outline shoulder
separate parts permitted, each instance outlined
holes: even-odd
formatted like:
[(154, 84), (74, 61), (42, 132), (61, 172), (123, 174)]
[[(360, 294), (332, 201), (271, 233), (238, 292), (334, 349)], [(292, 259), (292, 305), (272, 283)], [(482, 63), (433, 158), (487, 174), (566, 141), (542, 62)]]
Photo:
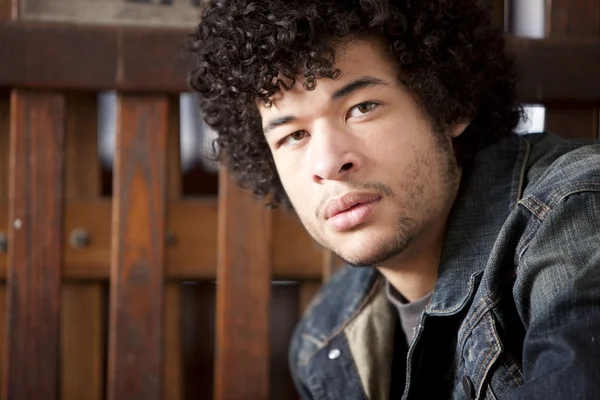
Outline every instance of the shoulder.
[(527, 180), (522, 199), (532, 201), (549, 209), (554, 207), (570, 194), (589, 191), (595, 192), (600, 190), (600, 141), (588, 140), (565, 140), (551, 134), (546, 133), (524, 138), (530, 146), (530, 154), (527, 169)]
[(295, 364), (303, 364), (315, 353), (326, 345), (329, 340), (343, 329), (360, 311), (382, 284), (383, 279), (376, 269), (367, 267), (345, 267), (332, 276), (330, 280), (321, 287), (304, 312), (293, 334), (290, 349), (290, 356)]

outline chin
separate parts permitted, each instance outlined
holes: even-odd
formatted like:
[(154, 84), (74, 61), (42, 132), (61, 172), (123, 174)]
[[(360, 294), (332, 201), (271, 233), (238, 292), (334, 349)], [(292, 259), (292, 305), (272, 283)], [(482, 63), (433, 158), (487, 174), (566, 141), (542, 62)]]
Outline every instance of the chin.
[(332, 250), (347, 263), (353, 266), (359, 267), (364, 266), (376, 266), (384, 263), (397, 256), (403, 252), (405, 247), (403, 243), (398, 242), (397, 237), (391, 236), (375, 238), (372, 234), (369, 238), (362, 237), (345, 241), (342, 246), (338, 247), (338, 251)]

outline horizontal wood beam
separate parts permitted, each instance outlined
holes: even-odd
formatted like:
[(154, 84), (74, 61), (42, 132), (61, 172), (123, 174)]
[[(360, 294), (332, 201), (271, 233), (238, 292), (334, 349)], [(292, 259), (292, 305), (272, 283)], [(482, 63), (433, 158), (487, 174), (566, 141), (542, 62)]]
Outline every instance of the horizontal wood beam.
[(525, 39), (509, 38), (509, 48), (516, 54), (519, 77), (518, 91), (519, 99), (524, 102), (547, 104), (600, 104), (600, 42), (600, 38), (563, 38)]
[[(167, 279), (195, 280), (200, 279), (215, 279), (217, 266), (217, 200), (183, 200), (167, 201), (165, 272)], [(66, 200), (64, 229), (62, 241), (63, 262), (62, 277), (68, 279), (108, 279), (110, 275), (111, 247), (111, 219), (112, 205), (110, 199), (95, 200)], [(292, 213), (276, 210), (273, 216), (273, 264), (272, 273), (273, 279), (310, 279), (319, 280), (322, 276), (322, 248), (315, 244)], [(0, 200), (0, 233), (8, 225), (7, 203)], [(0, 253), (0, 279), (5, 279), (7, 262), (5, 253)], [(82, 244), (79, 248), (73, 246), (71, 242)], [(88, 233), (80, 235), (76, 232)]]
[[(0, 87), (24, 87), (98, 91), (103, 90), (115, 90), (149, 92), (178, 93), (189, 91), (188, 76), (193, 63), (191, 55), (187, 50), (186, 42), (190, 31), (179, 29), (78, 25), (24, 22), (16, 21), (0, 24), (0, 83)], [(518, 88), (520, 99), (525, 102), (554, 103), (600, 103), (600, 38), (583, 39), (577, 38), (523, 39), (508, 36), (508, 43), (515, 52), (521, 76)]]
[(73, 25), (69, 24), (26, 22), (14, 22), (0, 23), (0, 87), (19, 87), (46, 88), (60, 90), (83, 90), (92, 91), (113, 90), (171, 93), (189, 91), (187, 77), (192, 64), (190, 54), (187, 50), (186, 43), (189, 32), (179, 29)]

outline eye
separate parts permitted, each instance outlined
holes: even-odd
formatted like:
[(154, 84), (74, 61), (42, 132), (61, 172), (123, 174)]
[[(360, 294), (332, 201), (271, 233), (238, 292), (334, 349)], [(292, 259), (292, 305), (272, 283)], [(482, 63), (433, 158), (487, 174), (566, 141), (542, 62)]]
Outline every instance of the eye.
[(296, 145), (308, 136), (308, 132), (304, 130), (300, 130), (295, 132), (294, 132), (282, 139), (278, 144), (279, 146)]
[(348, 118), (353, 117), (361, 117), (367, 114), (380, 105), (374, 102), (363, 102), (351, 108), (348, 113)]

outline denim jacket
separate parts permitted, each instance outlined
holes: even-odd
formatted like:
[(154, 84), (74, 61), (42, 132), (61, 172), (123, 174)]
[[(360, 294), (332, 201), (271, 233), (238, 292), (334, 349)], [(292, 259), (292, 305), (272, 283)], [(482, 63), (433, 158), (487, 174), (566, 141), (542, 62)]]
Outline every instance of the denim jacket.
[(291, 374), (302, 399), (381, 400), (390, 398), (391, 379), (404, 379), (404, 399), (600, 399), (600, 146), (599, 142), (567, 141), (550, 134), (544, 133), (525, 136), (512, 136), (480, 152), (465, 175), (450, 217), (439, 267), (438, 280), (431, 299), (424, 311), (406, 357), (405, 376), (391, 376), (395, 329), (394, 310), (385, 295), (384, 279), (375, 268), (344, 268), (323, 286), (305, 312), (292, 337), (289, 355)]

